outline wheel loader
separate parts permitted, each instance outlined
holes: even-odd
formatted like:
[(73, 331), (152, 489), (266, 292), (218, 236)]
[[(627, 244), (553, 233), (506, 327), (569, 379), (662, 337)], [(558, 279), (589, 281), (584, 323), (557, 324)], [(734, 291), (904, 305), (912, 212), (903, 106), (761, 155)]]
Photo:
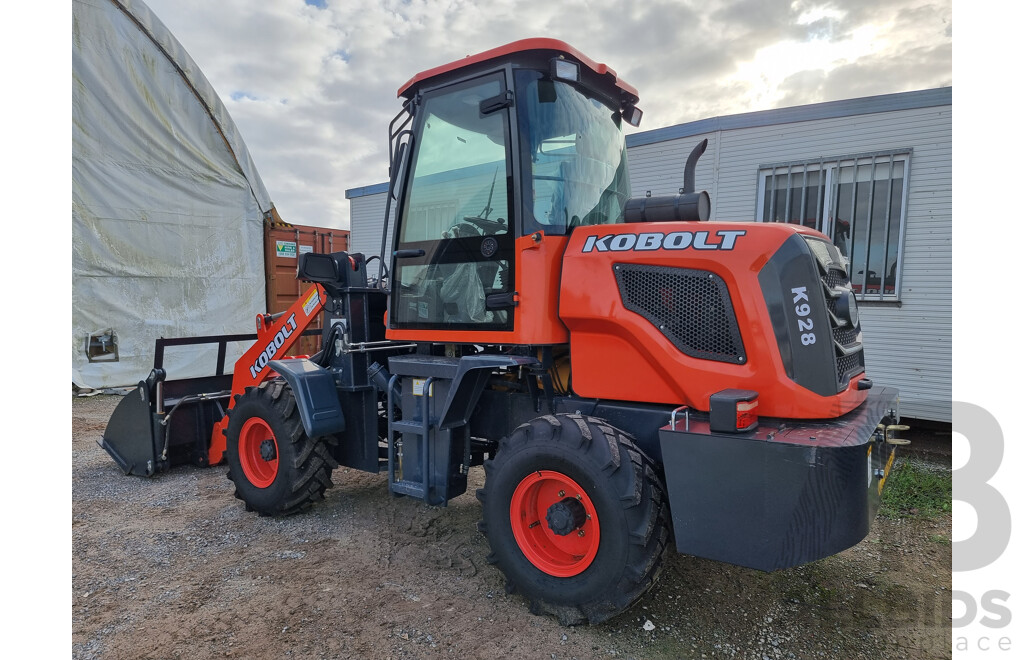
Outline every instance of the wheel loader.
[[(709, 221), (711, 198), (694, 189), (695, 167), (707, 141), (695, 145), (678, 195), (631, 197), (623, 125), (640, 125), (639, 93), (609, 68), (558, 40), (529, 38), (419, 73), (400, 88), (401, 110), (389, 128), (391, 168), (381, 255), (303, 253), (296, 273), (311, 286), (287, 311), (257, 317), (255, 334), (158, 340), (154, 370), (116, 409), (100, 443), (127, 474), (150, 476), (180, 464), (226, 465), (238, 498), (259, 515), (282, 516), (302, 511), (323, 496), (338, 465), (386, 475), (389, 493), (440, 506), (465, 493), (470, 468), (484, 466), (480, 529), (490, 545), (490, 559), (538, 613), (550, 613), (566, 625), (603, 622), (633, 605), (658, 577), (667, 549), (766, 571), (801, 565), (836, 553), (865, 538), (899, 442), (898, 393), (866, 377), (858, 309), (845, 258), (824, 234), (791, 224)], [(186, 344), (215, 344), (219, 360), (208, 378), (178, 379), (164, 365), (164, 351)], [(319, 314), (323, 317), (320, 352), (307, 357), (284, 357)], [(254, 343), (227, 374), (224, 347), (239, 339)]]

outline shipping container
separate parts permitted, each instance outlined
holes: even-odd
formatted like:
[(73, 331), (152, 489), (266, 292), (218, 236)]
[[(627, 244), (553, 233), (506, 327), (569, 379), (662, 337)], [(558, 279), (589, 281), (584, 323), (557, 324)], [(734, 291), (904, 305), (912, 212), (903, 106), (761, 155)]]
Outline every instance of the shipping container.
[[(347, 250), (349, 243), (349, 230), (288, 224), (275, 217), (274, 222), (265, 224), (264, 235), (266, 278), (266, 298), (268, 311), (273, 314), (286, 310), (311, 284), (296, 279), (298, 256), (306, 252), (327, 253)], [(311, 355), (319, 350), (320, 337), (312, 336), (302, 338), (289, 355)], [(320, 329), (322, 321), (319, 315), (309, 329)]]

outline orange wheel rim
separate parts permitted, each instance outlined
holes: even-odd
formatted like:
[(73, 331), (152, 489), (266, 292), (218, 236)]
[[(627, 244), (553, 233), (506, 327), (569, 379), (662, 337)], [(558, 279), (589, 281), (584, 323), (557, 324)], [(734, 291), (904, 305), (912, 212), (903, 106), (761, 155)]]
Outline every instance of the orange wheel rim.
[(249, 482), (259, 488), (268, 488), (274, 481), (278, 473), (279, 464), (277, 443), (273, 432), (265, 420), (258, 417), (253, 417), (246, 421), (241, 430), (239, 438), (239, 458), (242, 469)]
[[(600, 541), (600, 526), (594, 505), (584, 490), (571, 478), (558, 471), (535, 471), (521, 480), (513, 494), (510, 507), (511, 528), (519, 547), (529, 562), (544, 573), (557, 577), (570, 577), (580, 574), (590, 566), (597, 554)], [(548, 514), (552, 506), (568, 501), (575, 511), (582, 511), (581, 523), (564, 534), (556, 534), (548, 525)]]

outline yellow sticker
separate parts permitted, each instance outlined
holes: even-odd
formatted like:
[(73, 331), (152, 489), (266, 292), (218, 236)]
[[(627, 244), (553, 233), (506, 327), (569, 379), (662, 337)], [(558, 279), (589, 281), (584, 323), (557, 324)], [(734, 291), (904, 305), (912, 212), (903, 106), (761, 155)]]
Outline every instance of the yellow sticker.
[(310, 295), (303, 304), (303, 310), (306, 316), (309, 316), (315, 308), (319, 302), (318, 290), (314, 288)]

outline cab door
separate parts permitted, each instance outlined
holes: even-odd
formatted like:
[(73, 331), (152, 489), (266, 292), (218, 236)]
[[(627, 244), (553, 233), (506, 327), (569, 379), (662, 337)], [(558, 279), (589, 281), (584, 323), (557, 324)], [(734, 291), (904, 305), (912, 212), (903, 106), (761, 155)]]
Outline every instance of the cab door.
[(389, 328), (404, 330), (512, 331), (514, 324), (514, 232), (510, 118), (511, 96), (500, 73), (425, 92), (416, 114), (411, 164), (403, 202), (399, 209), (394, 245)]

